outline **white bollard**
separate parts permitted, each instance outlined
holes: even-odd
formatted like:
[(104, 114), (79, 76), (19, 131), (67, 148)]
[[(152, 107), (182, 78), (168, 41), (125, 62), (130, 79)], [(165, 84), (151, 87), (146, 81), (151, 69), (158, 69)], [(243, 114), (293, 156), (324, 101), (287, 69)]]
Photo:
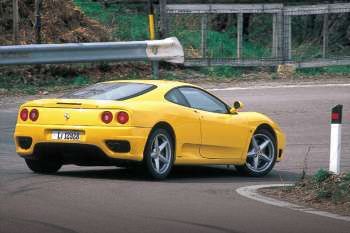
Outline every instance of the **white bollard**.
[(341, 138), (342, 118), (342, 105), (338, 105), (333, 108), (332, 107), (331, 123), (331, 127), (330, 148), (330, 160), (329, 171), (335, 174), (339, 174), (340, 172), (340, 166), (341, 146)]

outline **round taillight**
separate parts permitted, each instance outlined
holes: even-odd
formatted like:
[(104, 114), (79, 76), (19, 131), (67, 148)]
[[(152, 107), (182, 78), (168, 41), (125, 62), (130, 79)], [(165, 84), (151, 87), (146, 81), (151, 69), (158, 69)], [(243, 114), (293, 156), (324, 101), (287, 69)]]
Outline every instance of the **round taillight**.
[(33, 121), (36, 121), (39, 117), (39, 111), (36, 109), (32, 109), (29, 114), (29, 118)]
[(116, 117), (116, 121), (117, 119), (118, 123), (123, 124), (127, 123), (129, 121), (129, 117), (128, 113), (127, 113), (123, 111), (119, 112), (118, 112)]
[(113, 119), (113, 114), (111, 113), (112, 112), (107, 111), (103, 112), (101, 116), (101, 120), (106, 124), (109, 124)]
[(28, 118), (28, 111), (25, 107), (24, 109), (22, 109), (20, 113), (20, 117), (22, 121), (26, 121)]

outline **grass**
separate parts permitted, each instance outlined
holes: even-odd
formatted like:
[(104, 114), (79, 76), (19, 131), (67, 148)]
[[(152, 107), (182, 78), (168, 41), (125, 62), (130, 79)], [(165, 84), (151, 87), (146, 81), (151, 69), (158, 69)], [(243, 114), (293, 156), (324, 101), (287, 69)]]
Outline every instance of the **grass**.
[(235, 67), (225, 66), (222, 66), (218, 67), (213, 67), (203, 68), (199, 69), (200, 73), (201, 73), (208, 76), (209, 77), (216, 78), (214, 77), (222, 78), (220, 77), (225, 78), (235, 77), (237, 78), (241, 76), (244, 71), (244, 69)]
[(123, 41), (130, 40), (146, 40), (148, 37), (148, 22), (147, 13), (143, 5), (135, 4), (129, 4), (127, 8), (126, 5), (120, 4), (113, 4), (106, 8), (101, 5), (100, 3), (91, 1), (83, 0), (73, 0), (76, 5), (89, 17), (97, 20), (109, 28), (112, 28), (114, 39)]
[[(229, 31), (221, 32), (209, 30), (207, 36), (207, 51), (206, 56), (213, 58), (236, 58), (237, 43), (236, 36), (235, 28), (233, 26)], [(173, 35), (177, 37), (181, 42), (185, 50), (186, 56), (190, 58), (198, 58), (203, 57), (201, 49), (201, 35), (200, 31), (196, 30), (192, 30), (187, 28), (182, 27), (178, 27), (173, 31)], [(271, 57), (271, 51), (267, 47), (247, 41), (244, 41), (244, 46), (242, 52), (242, 56), (245, 58), (250, 58)]]
[(297, 75), (314, 76), (326, 74), (334, 74), (345, 75), (350, 74), (350, 66), (348, 65), (346, 66), (334, 66), (315, 68), (306, 68), (297, 70)]
[(35, 79), (35, 81), (25, 81), (22, 77), (9, 75), (10, 76), (0, 76), (0, 87), (10, 93), (19, 93), (31, 95), (36, 94), (42, 91), (52, 91), (70, 89), (76, 88), (90, 84), (93, 81), (89, 77), (85, 76), (78, 75), (74, 77), (70, 78), (62, 77), (52, 77), (45, 79)]

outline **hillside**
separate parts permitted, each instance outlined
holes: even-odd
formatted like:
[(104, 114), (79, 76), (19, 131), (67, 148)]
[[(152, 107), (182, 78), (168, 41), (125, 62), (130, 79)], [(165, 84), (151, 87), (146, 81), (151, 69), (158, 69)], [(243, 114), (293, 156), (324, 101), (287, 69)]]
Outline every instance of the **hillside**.
[[(110, 31), (98, 22), (87, 17), (76, 7), (71, 0), (43, 0), (42, 21), (42, 39), (44, 43), (55, 43), (78, 42), (89, 42), (106, 41), (110, 40)], [(34, 0), (20, 0), (19, 5), (20, 22), (19, 39), (21, 44), (34, 43), (34, 33), (33, 29), (35, 20), (34, 11)], [(12, 5), (10, 0), (0, 1), (0, 45), (5, 45), (12, 44)]]

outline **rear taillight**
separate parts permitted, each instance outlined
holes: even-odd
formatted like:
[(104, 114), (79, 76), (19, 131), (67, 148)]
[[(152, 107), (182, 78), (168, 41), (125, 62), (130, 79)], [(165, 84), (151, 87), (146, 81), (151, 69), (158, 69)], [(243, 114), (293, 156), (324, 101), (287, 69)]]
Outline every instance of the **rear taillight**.
[(26, 121), (28, 118), (28, 111), (25, 107), (24, 109), (22, 109), (20, 113), (20, 117), (22, 121)]
[(113, 115), (112, 113), (108, 111), (104, 111), (101, 116), (101, 120), (106, 124), (109, 124), (113, 119)]
[(127, 123), (129, 119), (129, 117), (128, 113), (127, 113), (123, 111), (119, 112), (118, 112), (116, 116), (116, 119), (118, 123), (123, 124)]
[(39, 118), (39, 111), (36, 109), (32, 109), (29, 114), (29, 116), (30, 120), (35, 121)]

